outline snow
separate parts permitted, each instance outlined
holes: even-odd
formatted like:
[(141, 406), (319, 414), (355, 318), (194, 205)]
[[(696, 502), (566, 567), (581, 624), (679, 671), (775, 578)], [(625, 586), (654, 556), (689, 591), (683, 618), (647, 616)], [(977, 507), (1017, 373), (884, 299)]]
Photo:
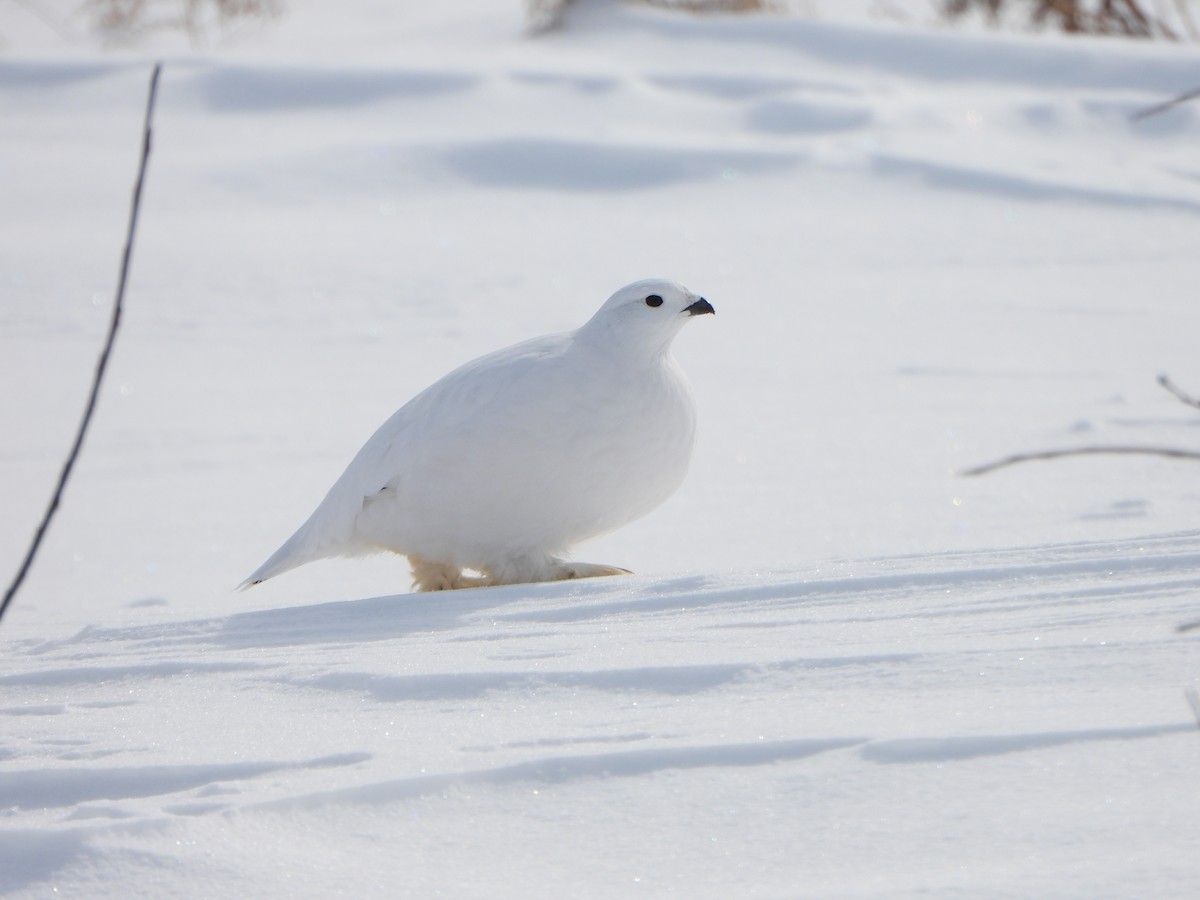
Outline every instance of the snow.
[[(560, 33), (527, 36), (518, 3), (293, 3), (276, 20), (243, 26), (196, 49), (173, 33), (106, 50), (74, 19), (69, 43), (14, 3), (0, 9), (0, 303), (1, 572), (15, 571), (68, 447), (107, 323), (152, 59), (165, 58), (150, 171), (124, 322), (92, 432), (40, 558), (0, 629), (0, 888), (6, 896), (636, 896), (1196, 896), (1197, 734), (1183, 690), (1200, 682), (1195, 650), (1200, 551), (1193, 464), (1145, 457), (1100, 457), (1023, 465), (974, 479), (958, 472), (1012, 452), (1105, 442), (1194, 447), (1200, 417), (1153, 383), (1160, 371), (1200, 392), (1196, 362), (1200, 105), (1186, 103), (1136, 123), (1129, 114), (1197, 86), (1195, 47), (939, 29), (914, 12), (906, 26), (861, 15), (699, 17), (583, 2)], [(710, 298), (719, 313), (675, 342), (700, 402), (701, 443), (681, 493), (645, 520), (580, 548), (580, 559), (634, 568), (632, 578), (410, 596), (402, 560), (316, 563), (242, 594), (232, 588), (305, 518), (365, 438), (402, 402), (456, 364), (525, 337), (578, 326), (616, 286), (647, 275), (675, 278)]]

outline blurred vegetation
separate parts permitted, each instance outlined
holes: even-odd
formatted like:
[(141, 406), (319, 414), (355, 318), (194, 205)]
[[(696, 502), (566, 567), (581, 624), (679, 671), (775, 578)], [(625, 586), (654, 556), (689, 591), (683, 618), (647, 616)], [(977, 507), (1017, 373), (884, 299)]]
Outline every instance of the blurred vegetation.
[[(1147, 39), (1200, 40), (1200, 0), (923, 0), (927, 9), (952, 21), (976, 16), (994, 27), (1018, 29), (1052, 29), (1074, 34), (1108, 35)], [(226, 31), (241, 21), (279, 16), (286, 0), (78, 0), (73, 14), (55, 13), (53, 4), (30, 0), (18, 0), (21, 6), (65, 37), (69, 37), (69, 20), (87, 19), (88, 26), (112, 42), (131, 42), (148, 33), (165, 30), (184, 30), (194, 43), (202, 43), (207, 36)], [(798, 0), (623, 0), (647, 6), (691, 13), (748, 13), (770, 11), (832, 11), (839, 0), (809, 0), (801, 6)], [(527, 22), (534, 33), (559, 28), (575, 0), (523, 0)], [(897, 3), (877, 0), (877, 7), (902, 20)]]
[(186, 31), (193, 41), (200, 40), (211, 31), (227, 28), (234, 20), (275, 16), (280, 12), (280, 0), (87, 0), (83, 10), (92, 17), (94, 26), (105, 36), (113, 39), (130, 40), (149, 32), (167, 29), (180, 29)]
[[(929, 7), (951, 20), (979, 13), (993, 26), (1052, 28), (1068, 33), (1110, 35), (1140, 38), (1194, 39), (1199, 37), (1192, 9), (1200, 0), (928, 0)], [(629, 0), (644, 5), (696, 13), (713, 12), (756, 12), (788, 8), (788, 0)], [(561, 27), (566, 12), (575, 0), (525, 0), (528, 21), (535, 32)], [(838, 0), (826, 0), (831, 8)], [(817, 4), (810, 1), (809, 8), (816, 8)]]
[(942, 11), (949, 19), (959, 18), (973, 12), (980, 12), (993, 24), (1022, 19), (1036, 27), (1054, 27), (1066, 33), (1112, 35), (1140, 38), (1196, 39), (1198, 35), (1192, 11), (1193, 0), (1154, 0), (1153, 4), (1140, 0), (944, 0)]

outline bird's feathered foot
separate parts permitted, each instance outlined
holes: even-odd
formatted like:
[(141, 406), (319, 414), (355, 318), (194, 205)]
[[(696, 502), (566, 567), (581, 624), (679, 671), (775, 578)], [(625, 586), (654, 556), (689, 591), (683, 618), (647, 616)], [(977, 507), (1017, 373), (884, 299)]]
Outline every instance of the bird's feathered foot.
[(630, 570), (608, 565), (558, 560), (552, 568), (553, 576), (552, 580), (565, 580), (633, 574)]
[(499, 566), (485, 568), (484, 572), (490, 584), (498, 585), (549, 582), (597, 577), (632, 574), (629, 570), (613, 566), (564, 560), (547, 554), (535, 554), (510, 560)]
[(452, 564), (435, 562), (418, 556), (410, 556), (414, 588), (421, 592), (464, 589), (511, 584), (544, 582), (634, 574), (629, 570), (614, 566), (561, 560), (552, 558), (536, 571), (499, 573), (488, 571), (478, 576), (465, 575), (460, 567)]
[(486, 576), (466, 576), (460, 567), (449, 564), (433, 562), (418, 556), (410, 556), (409, 559), (412, 569), (414, 588), (422, 592), (482, 587), (495, 583)]

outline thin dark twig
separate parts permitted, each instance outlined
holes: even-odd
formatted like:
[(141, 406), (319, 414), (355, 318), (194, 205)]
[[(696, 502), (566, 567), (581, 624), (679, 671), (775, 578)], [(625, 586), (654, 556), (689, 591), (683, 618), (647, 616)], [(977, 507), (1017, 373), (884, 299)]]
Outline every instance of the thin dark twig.
[(1139, 110), (1131, 115), (1131, 121), (1139, 121), (1154, 115), (1160, 114), (1178, 105), (1193, 99), (1200, 98), (1200, 89), (1195, 89), (1179, 95), (1167, 101)]
[(1200, 452), (1158, 447), (1123, 446), (1091, 446), (1079, 448), (1065, 449), (1016, 454), (994, 462), (964, 470), (961, 474), (965, 476), (976, 476), (986, 474), (1004, 467), (1029, 461), (1046, 460), (1072, 456), (1111, 454), (1126, 455), (1149, 455), (1177, 459), (1185, 459), (1200, 460)]
[(1187, 393), (1173, 383), (1167, 375), (1163, 374), (1158, 377), (1158, 383), (1182, 402), (1189, 406), (1200, 409), (1200, 400)]
[(1200, 620), (1182, 624), (1176, 627), (1176, 631), (1179, 633), (1185, 633), (1192, 630), (1200, 629)]
[(119, 327), (146, 170), (151, 147), (152, 119), (162, 64), (157, 62), (151, 76), (145, 114), (140, 162), (132, 199), (126, 239), (108, 334), (97, 365), (90, 393), (74, 443), (61, 471), (55, 490), (22, 564), (0, 603), (1, 619), (29, 571), (45, 534), (62, 498), (65, 486), (79, 454), (98, 398), (103, 378)]
[(1185, 696), (1192, 710), (1197, 722), (1198, 727), (1200, 727), (1200, 693), (1194, 688), (1187, 688), (1185, 691)]

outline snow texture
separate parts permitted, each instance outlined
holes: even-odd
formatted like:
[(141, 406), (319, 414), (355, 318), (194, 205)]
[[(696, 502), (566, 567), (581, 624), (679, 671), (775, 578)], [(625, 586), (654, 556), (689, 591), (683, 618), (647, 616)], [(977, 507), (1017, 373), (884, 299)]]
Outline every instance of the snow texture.
[[(9, 389), (0, 394), (0, 566), (14, 570), (59, 471), (104, 333), (135, 167), (150, 59), (167, 60), (125, 320), (92, 431), (42, 555), (0, 630), (0, 892), (6, 896), (733, 897), (1193, 897), (1199, 894), (1197, 723), (1183, 692), (1200, 681), (1199, 635), (1200, 555), (1195, 464), (1134, 456), (1031, 463), (969, 480), (956, 473), (1010, 452), (1101, 443), (1195, 446), (1200, 418), (1153, 382), (1160, 371), (1198, 392), (1200, 105), (1191, 101), (1135, 122), (1130, 114), (1199, 86), (1195, 47), (950, 30), (848, 17), (696, 17), (604, 3), (577, 3), (562, 32), (527, 36), (518, 3), (294, 3), (278, 18), (217, 36), (199, 51), (169, 32), (122, 50), (97, 48), (76, 19), (50, 30), (21, 4), (0, 5), (0, 370)], [(700, 427), (691, 474), (676, 496), (642, 521), (580, 547), (580, 554), (634, 568), (637, 576), (410, 596), (401, 559), (321, 562), (243, 594), (232, 589), (307, 514), (377, 424), (439, 375), (498, 346), (579, 324), (613, 286), (660, 272), (700, 290), (721, 313), (674, 348), (695, 386)]]

